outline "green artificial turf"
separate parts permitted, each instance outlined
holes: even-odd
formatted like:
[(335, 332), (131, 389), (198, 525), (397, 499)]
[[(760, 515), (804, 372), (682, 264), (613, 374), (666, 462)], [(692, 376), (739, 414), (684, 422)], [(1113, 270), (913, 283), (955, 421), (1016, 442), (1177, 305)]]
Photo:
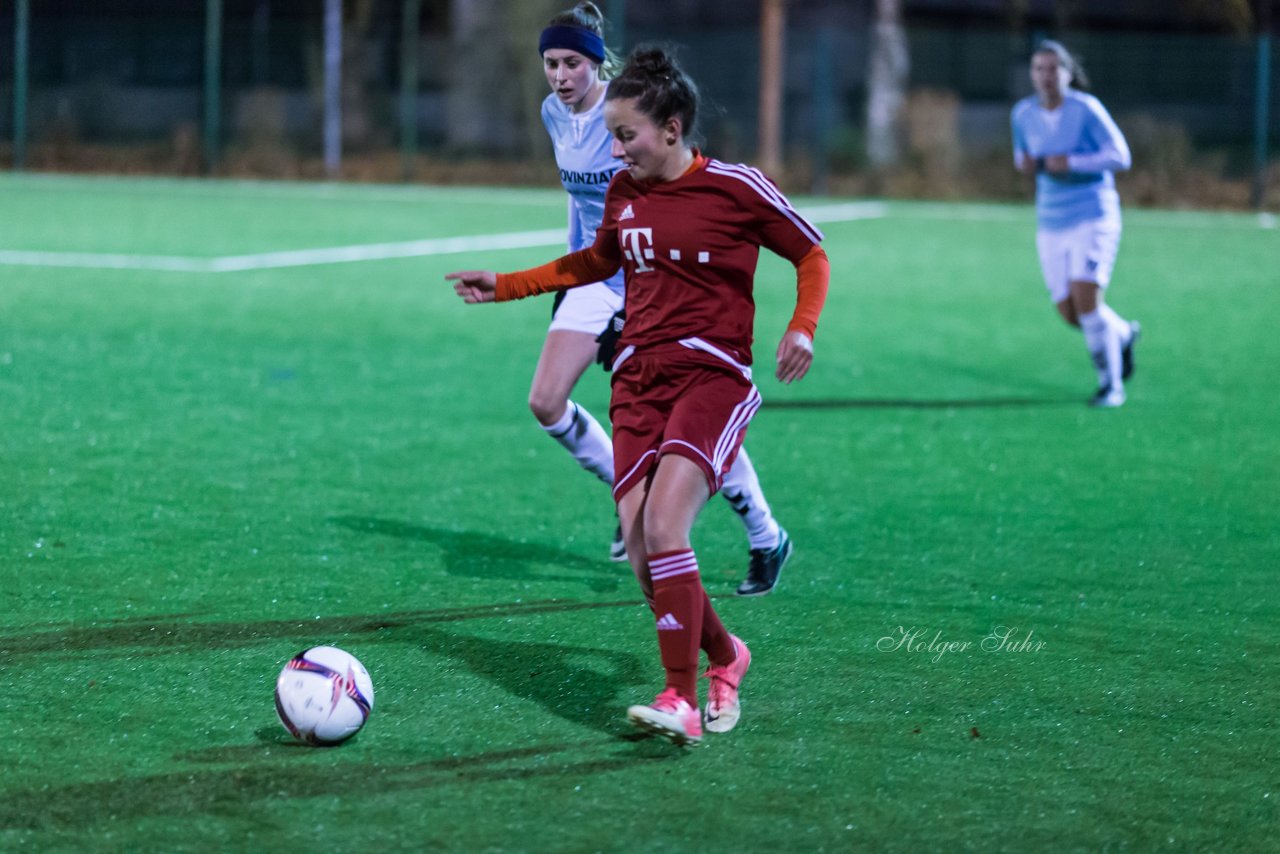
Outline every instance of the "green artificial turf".
[[(1254, 216), (1129, 210), (1110, 303), (1144, 325), (1127, 406), (1110, 412), (1085, 407), (1094, 379), (1079, 336), (1059, 321), (1040, 283), (1029, 207), (887, 203), (879, 217), (823, 224), (834, 276), (811, 375), (789, 388), (771, 378), (772, 353), (795, 298), (789, 265), (763, 257), (757, 284), (757, 380), (765, 399), (746, 442), (796, 554), (774, 596), (745, 601), (730, 595), (747, 567), (743, 530), (726, 503), (715, 497), (694, 532), (704, 579), (726, 624), (754, 650), (740, 727), (691, 751), (632, 735), (623, 711), (662, 687), (652, 622), (627, 569), (605, 559), (614, 521), (607, 491), (541, 433), (524, 402), (549, 311), (547, 301), (465, 307), (441, 279), (452, 268), (518, 269), (555, 257), (555, 246), (221, 273), (0, 264), (0, 281), (0, 849), (47, 850), (823, 850), (1267, 850), (1280, 826), (1275, 715), (1280, 697), (1278, 562), (1280, 232)], [(560, 228), (564, 196), (551, 192), (28, 177), (0, 177), (0, 250), (210, 257)], [(377, 704), (364, 732), (336, 749), (295, 746), (274, 717), (275, 674), (295, 651), (323, 643), (347, 648), (372, 672)], [(592, 367), (574, 397), (603, 419), (608, 378)]]

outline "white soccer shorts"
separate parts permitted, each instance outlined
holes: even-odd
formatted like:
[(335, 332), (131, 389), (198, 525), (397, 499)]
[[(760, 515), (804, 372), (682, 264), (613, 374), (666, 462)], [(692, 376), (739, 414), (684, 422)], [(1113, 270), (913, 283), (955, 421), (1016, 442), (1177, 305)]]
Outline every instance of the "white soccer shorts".
[(605, 329), (613, 315), (623, 308), (624, 296), (602, 283), (594, 283), (567, 290), (549, 326), (549, 331), (572, 331), (598, 335)]
[(1052, 299), (1057, 303), (1067, 299), (1070, 292), (1069, 283), (1073, 281), (1093, 282), (1104, 289), (1108, 286), (1117, 255), (1122, 226), (1118, 220), (1103, 219), (1090, 221), (1062, 230), (1041, 229), (1037, 231), (1036, 240), (1044, 280)]

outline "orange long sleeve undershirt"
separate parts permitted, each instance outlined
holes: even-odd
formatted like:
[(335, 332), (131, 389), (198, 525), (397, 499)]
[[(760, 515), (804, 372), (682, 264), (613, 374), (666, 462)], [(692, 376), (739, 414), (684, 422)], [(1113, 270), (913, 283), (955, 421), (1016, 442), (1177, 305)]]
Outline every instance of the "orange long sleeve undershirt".
[(830, 268), (828, 257), (820, 245), (815, 244), (811, 250), (796, 264), (797, 276), (797, 306), (787, 327), (787, 331), (799, 331), (808, 335), (810, 339), (814, 338), (818, 319), (824, 305), (829, 286)]
[[(505, 302), (606, 279), (617, 271), (617, 260), (601, 253), (597, 247), (589, 247), (540, 266), (523, 271), (497, 275), (495, 301)], [(815, 245), (797, 264), (797, 306), (786, 329), (805, 333), (813, 340), (819, 316), (824, 305), (829, 286), (830, 268), (828, 257), (820, 245)]]
[(495, 301), (501, 302), (519, 299), (583, 284), (606, 280), (619, 268), (619, 259), (612, 259), (602, 254), (593, 246), (567, 255), (541, 266), (518, 272), (497, 274), (496, 281)]

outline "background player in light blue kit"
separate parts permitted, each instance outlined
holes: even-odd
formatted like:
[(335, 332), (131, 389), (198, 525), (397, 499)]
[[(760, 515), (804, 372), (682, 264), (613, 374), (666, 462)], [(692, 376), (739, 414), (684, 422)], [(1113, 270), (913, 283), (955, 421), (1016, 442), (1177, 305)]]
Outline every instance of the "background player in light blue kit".
[[(603, 43), (604, 17), (594, 2), (581, 2), (553, 17), (540, 36), (539, 46), (546, 78), (553, 92), (542, 103), (541, 116), (552, 141), (561, 180), (569, 196), (569, 252), (591, 247), (603, 216), (605, 192), (613, 175), (624, 165), (612, 155), (612, 138), (603, 121), (603, 107), (608, 81), (622, 65)], [(530, 409), (545, 430), (572, 454), (582, 467), (612, 486), (614, 478), (613, 453), (609, 436), (594, 417), (568, 397), (585, 370), (598, 359), (608, 367), (624, 301), (624, 280), (620, 271), (607, 281), (558, 293), (549, 329), (531, 385)], [(792, 551), (791, 540), (774, 519), (752, 464), (744, 448), (725, 477), (722, 491), (746, 525), (750, 554), (748, 575), (738, 589), (740, 596), (770, 593)], [(627, 559), (619, 530), (610, 552), (614, 561)]]
[(1078, 61), (1058, 42), (1045, 40), (1032, 56), (1030, 72), (1035, 94), (1017, 102), (1012, 111), (1014, 162), (1019, 171), (1036, 175), (1037, 243), (1044, 280), (1061, 316), (1070, 324), (1081, 328), (1089, 353), (1097, 369), (1099, 386), (1090, 403), (1097, 406), (1116, 407), (1125, 402), (1124, 382), (1133, 373), (1133, 348), (1139, 333), (1138, 323), (1124, 320), (1105, 303), (1102, 295), (1109, 283), (1121, 236), (1120, 206), (1113, 173), (1130, 168), (1131, 159), (1127, 141), (1101, 102), (1080, 90), (1088, 85)]

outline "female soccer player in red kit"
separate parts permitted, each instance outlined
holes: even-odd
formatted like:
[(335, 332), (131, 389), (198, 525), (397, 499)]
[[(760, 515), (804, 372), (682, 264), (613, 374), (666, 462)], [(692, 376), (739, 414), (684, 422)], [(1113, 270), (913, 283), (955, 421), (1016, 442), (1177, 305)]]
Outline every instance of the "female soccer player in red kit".
[[(592, 246), (537, 268), (510, 274), (468, 270), (447, 275), (467, 303), (511, 300), (603, 280), (621, 267), (626, 279), (626, 321), (613, 367), (611, 414), (615, 464), (614, 494), (632, 566), (654, 614), (666, 684), (652, 704), (632, 706), (627, 715), (633, 724), (682, 744), (699, 742), (704, 724), (712, 733), (731, 730), (740, 716), (738, 689), (752, 657), (746, 645), (724, 628), (702, 586), (690, 536), (698, 512), (719, 487), (761, 402), (749, 369), (754, 316), (753, 279), (761, 245), (797, 266), (797, 307), (776, 350), (776, 376), (785, 384), (802, 377), (812, 364), (812, 340), (828, 286), (829, 267), (818, 230), (799, 215), (772, 182), (757, 170), (704, 157), (692, 144), (698, 98), (695, 85), (663, 49), (639, 47), (606, 92), (605, 120), (625, 169), (613, 178), (606, 196), (604, 217)], [(709, 687), (704, 717), (700, 717), (696, 683), (699, 649), (707, 651)]]

